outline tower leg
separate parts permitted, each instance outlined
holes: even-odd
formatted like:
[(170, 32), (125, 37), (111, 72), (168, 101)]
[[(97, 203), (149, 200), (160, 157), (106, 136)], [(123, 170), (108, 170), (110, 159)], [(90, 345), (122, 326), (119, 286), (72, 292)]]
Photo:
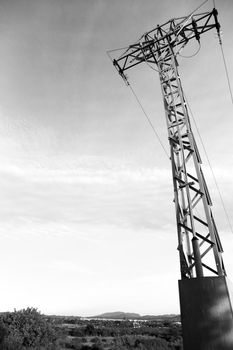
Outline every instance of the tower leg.
[(181, 312), (181, 319), (182, 325), (184, 350), (233, 350), (233, 314), (232, 305), (233, 299), (232, 288), (225, 276), (219, 276), (217, 277), (204, 277), (189, 279), (184, 279), (179, 281), (179, 288)]

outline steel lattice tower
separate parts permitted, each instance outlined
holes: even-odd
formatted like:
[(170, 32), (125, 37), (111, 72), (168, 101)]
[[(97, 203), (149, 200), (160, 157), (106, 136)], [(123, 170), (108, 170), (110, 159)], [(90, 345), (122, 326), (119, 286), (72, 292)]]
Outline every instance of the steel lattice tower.
[[(193, 323), (188, 324), (187, 319), (189, 304), (191, 303), (195, 321), (201, 323), (201, 316), (195, 314), (195, 309), (201, 308), (208, 314), (210, 306), (205, 300), (199, 301), (203, 296), (203, 289), (208, 290), (206, 299), (216, 302), (219, 295), (214, 296), (215, 290), (224, 285), (228, 288), (225, 278), (226, 274), (222, 257), (223, 251), (211, 208), (212, 204), (210, 196), (201, 167), (201, 159), (191, 126), (189, 113), (178, 70), (178, 53), (193, 39), (199, 42), (202, 34), (212, 29), (216, 29), (219, 35), (220, 26), (217, 17), (217, 10), (213, 8), (213, 11), (170, 20), (164, 24), (144, 34), (137, 43), (130, 45), (126, 51), (117, 59), (112, 60), (114, 65), (123, 79), (127, 82), (126, 72), (133, 67), (144, 62), (158, 69), (164, 104), (170, 149), (170, 154), (174, 192), (174, 199), (176, 215), (181, 276), (180, 287), (180, 299), (185, 349), (191, 350), (228, 349), (233, 348), (233, 336), (229, 347), (212, 347), (210, 338), (207, 345), (203, 339), (196, 344), (191, 338)], [(195, 337), (203, 338), (203, 331), (196, 328)], [(229, 309), (233, 329), (232, 309), (230, 304)], [(211, 321), (211, 317), (206, 316), (207, 320)], [(188, 279), (190, 283), (186, 284)], [(196, 298), (193, 293), (197, 294)]]

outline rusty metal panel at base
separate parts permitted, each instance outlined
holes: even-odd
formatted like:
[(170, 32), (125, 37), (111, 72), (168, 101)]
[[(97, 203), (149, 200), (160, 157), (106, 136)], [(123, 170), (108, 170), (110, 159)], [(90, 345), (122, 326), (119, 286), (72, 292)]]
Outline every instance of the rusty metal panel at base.
[(179, 288), (183, 337), (184, 350), (233, 350), (233, 320), (232, 303), (233, 299), (232, 288), (230, 283), (225, 276), (219, 276), (217, 277), (204, 277), (189, 279), (184, 279), (179, 281)]

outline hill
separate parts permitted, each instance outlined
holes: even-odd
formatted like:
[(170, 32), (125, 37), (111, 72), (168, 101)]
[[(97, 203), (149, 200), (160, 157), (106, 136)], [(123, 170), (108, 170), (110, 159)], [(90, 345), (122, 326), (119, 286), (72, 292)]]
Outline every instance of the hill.
[(109, 320), (114, 319), (130, 319), (145, 320), (166, 321), (171, 321), (175, 322), (180, 321), (180, 315), (171, 314), (159, 315), (149, 315), (141, 316), (140, 314), (136, 313), (130, 313), (118, 311), (116, 312), (111, 312), (105, 313), (98, 315), (90, 317), (90, 318), (109, 319)]
[(116, 312), (110, 312), (101, 314), (96, 316), (92, 316), (91, 318), (96, 318), (113, 319), (140, 319), (141, 317), (141, 315), (136, 313), (129, 313), (118, 311)]

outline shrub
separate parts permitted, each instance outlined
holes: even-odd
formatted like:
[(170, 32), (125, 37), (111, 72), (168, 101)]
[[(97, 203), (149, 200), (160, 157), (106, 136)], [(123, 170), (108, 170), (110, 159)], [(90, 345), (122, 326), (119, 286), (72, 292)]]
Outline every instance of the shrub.
[(0, 337), (1, 350), (12, 350), (35, 349), (59, 349), (57, 340), (58, 336), (55, 325), (52, 321), (47, 319), (42, 315), (34, 308), (28, 308), (21, 310), (7, 313), (0, 315)]

